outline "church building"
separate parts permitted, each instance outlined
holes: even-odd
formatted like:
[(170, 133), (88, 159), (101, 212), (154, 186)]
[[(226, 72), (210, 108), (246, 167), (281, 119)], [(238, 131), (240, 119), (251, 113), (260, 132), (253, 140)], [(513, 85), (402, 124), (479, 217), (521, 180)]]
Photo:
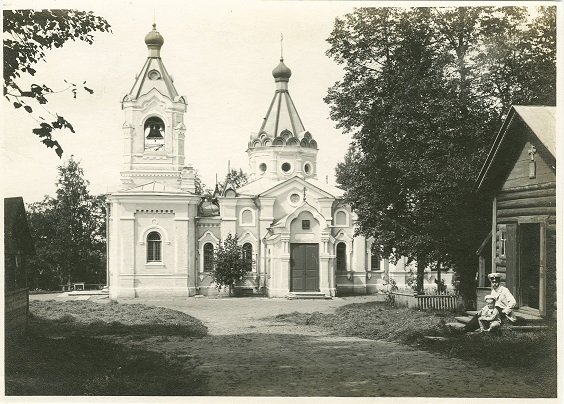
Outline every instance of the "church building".
[(404, 260), (394, 264), (371, 254), (372, 240), (354, 236), (355, 213), (342, 201), (344, 191), (317, 178), (318, 141), (302, 122), (289, 92), (289, 83), (292, 73), (282, 58), (272, 72), (274, 80), (274, 95), (264, 118), (257, 113), (257, 121), (262, 123), (257, 134), (252, 134), (247, 144), (249, 183), (237, 189), (229, 183), (214, 202), (203, 200), (195, 191), (195, 171), (185, 160), (184, 142), (186, 129), (183, 121), (187, 106), (186, 99), (178, 93), (160, 55), (164, 40), (154, 25), (145, 39), (149, 54), (130, 91), (122, 100), (125, 121), (123, 125), (124, 154), (120, 190), (108, 195), (108, 284), (111, 298), (158, 297), (181, 297), (218, 294), (210, 274), (214, 250), (228, 234), (236, 235), (245, 255), (253, 261), (252, 271), (235, 286), (238, 293), (276, 297), (290, 297), (302, 294), (331, 297), (346, 294), (370, 294), (385, 289), (384, 278), (388, 274), (400, 287), (405, 286), (410, 275), (410, 268)]

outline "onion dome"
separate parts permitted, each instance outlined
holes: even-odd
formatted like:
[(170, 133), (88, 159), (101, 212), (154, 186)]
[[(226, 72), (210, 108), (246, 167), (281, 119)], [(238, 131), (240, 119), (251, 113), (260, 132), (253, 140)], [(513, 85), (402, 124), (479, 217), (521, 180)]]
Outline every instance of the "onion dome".
[(153, 28), (145, 37), (145, 41), (146, 45), (150, 48), (153, 47), (158, 49), (159, 48), (164, 44), (164, 39), (160, 33), (156, 30), (156, 25), (157, 24), (153, 23)]
[(275, 79), (275, 81), (288, 81), (288, 80), (291, 76), (291, 71), (284, 63), (284, 59), (282, 58), (281, 57), (279, 65), (272, 71), (272, 74)]
[(215, 203), (211, 201), (202, 201), (200, 205), (199, 206), (199, 214), (206, 217), (213, 216), (217, 216), (221, 213), (220, 212), (219, 206)]

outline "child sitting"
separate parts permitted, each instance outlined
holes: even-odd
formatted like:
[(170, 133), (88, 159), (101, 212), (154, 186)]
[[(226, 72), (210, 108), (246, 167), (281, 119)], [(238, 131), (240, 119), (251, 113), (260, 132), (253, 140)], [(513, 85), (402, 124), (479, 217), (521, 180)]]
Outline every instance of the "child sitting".
[(500, 315), (498, 310), (495, 306), (495, 298), (491, 295), (486, 295), (485, 298), (486, 304), (479, 313), (478, 322), (479, 322), (480, 332), (490, 332), (500, 327), (501, 323)]

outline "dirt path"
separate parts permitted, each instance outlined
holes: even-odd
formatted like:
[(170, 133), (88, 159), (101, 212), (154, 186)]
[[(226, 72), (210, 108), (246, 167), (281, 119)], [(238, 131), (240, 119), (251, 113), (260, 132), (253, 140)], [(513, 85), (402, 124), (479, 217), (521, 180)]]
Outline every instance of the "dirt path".
[[(372, 397), (376, 396), (413, 397), (544, 397), (551, 390), (530, 376), (513, 370), (500, 372), (490, 367), (483, 367), (457, 359), (447, 358), (394, 343), (333, 335), (325, 328), (266, 321), (265, 317), (297, 311), (332, 313), (341, 305), (377, 299), (365, 296), (330, 300), (307, 300), (291, 301), (284, 299), (250, 298), (226, 299), (192, 298), (184, 300), (148, 300), (136, 299), (119, 303), (139, 303), (164, 307), (182, 311), (203, 321), (209, 327), (209, 336), (196, 340), (191, 340), (189, 346), (180, 338), (155, 341), (155, 349), (175, 353), (199, 363), (199, 368), (207, 374), (209, 395), (232, 396), (333, 396)], [(504, 383), (492, 382), (502, 379)]]

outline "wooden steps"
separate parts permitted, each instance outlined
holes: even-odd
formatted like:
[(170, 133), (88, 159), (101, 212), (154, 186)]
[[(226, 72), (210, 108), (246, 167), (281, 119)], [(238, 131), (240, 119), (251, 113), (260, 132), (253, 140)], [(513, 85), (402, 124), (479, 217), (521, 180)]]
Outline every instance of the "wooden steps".
[[(518, 320), (516, 325), (508, 324), (503, 325), (502, 327), (510, 330), (523, 332), (540, 331), (550, 328), (545, 323), (545, 319), (539, 316), (529, 312), (516, 310), (515, 314)], [(448, 323), (447, 326), (454, 330), (461, 330), (472, 318), (478, 311), (467, 311), (465, 316), (456, 316), (457, 323)]]

